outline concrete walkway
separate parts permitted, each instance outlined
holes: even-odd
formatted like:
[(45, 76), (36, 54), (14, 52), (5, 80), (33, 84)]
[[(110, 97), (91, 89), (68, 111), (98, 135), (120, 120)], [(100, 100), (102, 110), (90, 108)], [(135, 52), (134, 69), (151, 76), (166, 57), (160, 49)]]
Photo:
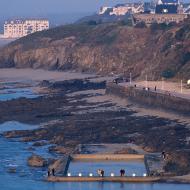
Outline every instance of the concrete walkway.
[[(147, 85), (146, 82), (146, 81), (137, 82), (135, 80), (134, 82), (130, 84), (129, 82), (119, 83), (120, 86), (127, 86), (125, 87), (133, 86), (133, 88), (136, 83), (136, 88), (142, 90), (144, 87), (146, 91), (146, 87), (149, 88), (149, 91), (158, 93), (162, 94), (166, 94), (172, 96), (181, 98), (190, 100), (190, 89), (184, 88), (184, 86), (183, 85), (182, 92), (181, 94), (181, 88), (179, 84), (177, 83), (168, 82), (164, 82), (164, 87), (160, 87), (162, 86), (161, 81), (147, 81)], [(155, 85), (157, 89), (155, 90)]]
[(162, 179), (159, 177), (52, 177), (54, 176), (47, 178), (47, 181), (52, 182), (130, 182), (132, 183), (137, 182), (141, 183), (150, 182), (158, 182)]

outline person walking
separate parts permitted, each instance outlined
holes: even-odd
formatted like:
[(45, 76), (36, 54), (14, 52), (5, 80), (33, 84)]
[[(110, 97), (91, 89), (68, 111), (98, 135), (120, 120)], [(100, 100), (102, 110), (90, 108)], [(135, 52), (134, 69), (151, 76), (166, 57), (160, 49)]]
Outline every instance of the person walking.
[(162, 157), (165, 161), (166, 157), (166, 154), (163, 150), (162, 155)]

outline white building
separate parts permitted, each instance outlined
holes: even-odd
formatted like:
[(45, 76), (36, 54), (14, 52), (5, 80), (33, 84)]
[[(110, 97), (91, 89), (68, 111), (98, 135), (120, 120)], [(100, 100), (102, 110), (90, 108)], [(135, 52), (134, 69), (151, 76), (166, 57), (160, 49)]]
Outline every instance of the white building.
[(105, 14), (106, 12), (107, 10), (109, 15), (123, 16), (128, 13), (139, 13), (144, 11), (144, 8), (142, 3), (130, 3), (126, 4), (120, 4), (113, 7), (101, 7), (99, 13), (99, 15)]
[(49, 21), (47, 20), (39, 20), (33, 19), (35, 20), (18, 20), (6, 21), (4, 25), (4, 37), (7, 38), (19, 38), (35, 32), (49, 29)]
[(2, 34), (0, 34), (0, 39), (4, 38), (4, 35)]
[(101, 7), (98, 14), (100, 15), (104, 14), (107, 10), (112, 8), (113, 7), (108, 7), (104, 6), (102, 7)]
[(186, 14), (190, 14), (190, 4), (183, 4), (183, 13)]
[(115, 7), (113, 7), (113, 11), (109, 13), (111, 14), (110, 15), (122, 16), (128, 13), (139, 13), (144, 11), (144, 9), (143, 4), (139, 4), (135, 3), (137, 4), (128, 4)]

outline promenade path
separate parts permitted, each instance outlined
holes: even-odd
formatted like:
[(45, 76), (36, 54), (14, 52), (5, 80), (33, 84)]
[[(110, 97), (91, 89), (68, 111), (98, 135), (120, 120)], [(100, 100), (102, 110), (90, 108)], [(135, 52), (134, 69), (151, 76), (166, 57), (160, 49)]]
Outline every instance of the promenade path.
[(188, 89), (185, 85), (184, 83), (182, 86), (182, 93), (181, 90), (181, 82), (173, 82), (155, 81), (134, 81), (130, 84), (129, 82), (119, 83), (120, 86), (132, 86), (136, 85), (137, 90), (138, 89), (143, 89), (144, 87), (146, 91), (148, 87), (150, 92), (155, 92), (155, 86), (156, 88), (156, 92), (162, 94), (166, 94), (177, 97), (185, 99), (189, 99), (190, 101), (190, 88)]

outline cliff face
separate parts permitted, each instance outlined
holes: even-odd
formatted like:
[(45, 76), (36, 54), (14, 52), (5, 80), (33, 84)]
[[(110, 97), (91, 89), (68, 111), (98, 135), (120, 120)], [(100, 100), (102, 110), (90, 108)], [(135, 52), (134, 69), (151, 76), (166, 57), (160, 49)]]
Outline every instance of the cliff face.
[(163, 29), (147, 28), (135, 28), (124, 26), (118, 23), (110, 24), (102, 24), (94, 26), (82, 24), (69, 25), (52, 29), (47, 31), (39, 32), (20, 39), (1, 49), (0, 54), (0, 67), (12, 67), (23, 68), (28, 67), (36, 69), (41, 68), (55, 70), (53, 69), (64, 70), (73, 69), (83, 71), (94, 71), (100, 73), (104, 73), (108, 74), (112, 72), (117, 73), (128, 74), (132, 72), (134, 77), (144, 78), (147, 73), (150, 79), (158, 79), (164, 75), (171, 77), (182, 77), (187, 79), (190, 75), (190, 22), (188, 19), (185, 23)]

